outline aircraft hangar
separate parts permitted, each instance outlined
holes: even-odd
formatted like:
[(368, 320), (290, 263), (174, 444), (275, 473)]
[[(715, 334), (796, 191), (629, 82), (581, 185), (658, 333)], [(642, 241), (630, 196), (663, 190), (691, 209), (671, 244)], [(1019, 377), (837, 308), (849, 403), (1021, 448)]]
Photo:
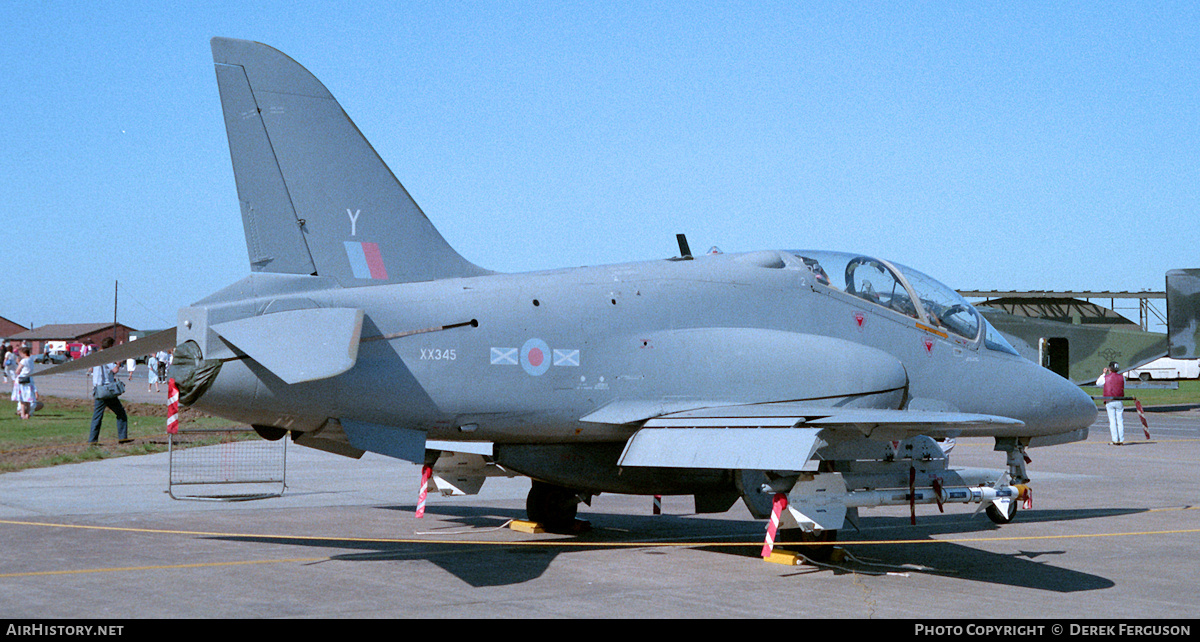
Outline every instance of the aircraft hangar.
[[(960, 294), (970, 299), (981, 299), (973, 303), (984, 317), (1003, 334), (1023, 356), (1076, 383), (1086, 383), (1094, 380), (1108, 363), (1116, 361), (1122, 370), (1128, 370), (1168, 354), (1167, 334), (1149, 330), (1154, 325), (1166, 325), (1166, 318), (1155, 303), (1167, 299), (1164, 291), (1038, 291), (960, 290)], [(1123, 315), (1121, 311), (1137, 311), (1137, 322)], [(1108, 307), (1095, 303), (1106, 299), (1110, 302)], [(1136, 302), (1135, 305), (1118, 306), (1118, 302)]]

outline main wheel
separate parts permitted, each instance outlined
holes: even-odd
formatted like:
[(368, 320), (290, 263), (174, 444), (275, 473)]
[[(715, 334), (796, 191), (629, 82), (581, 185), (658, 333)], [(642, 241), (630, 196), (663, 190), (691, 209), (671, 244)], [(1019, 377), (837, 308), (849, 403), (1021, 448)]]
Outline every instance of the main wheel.
[(256, 425), (252, 425), (252, 427), (259, 436), (264, 439), (270, 441), (277, 441), (287, 435), (288, 431), (282, 428), (272, 426)]
[(826, 562), (831, 559), (834, 549), (834, 543), (837, 539), (838, 530), (827, 530), (816, 532), (812, 532), (799, 528), (779, 529), (776, 538), (776, 545), (791, 543), (800, 543), (805, 545), (792, 547), (791, 549), (815, 561)]
[(1009, 500), (1007, 509), (1003, 510), (997, 506), (995, 502), (991, 502), (984, 508), (987, 515), (994, 523), (1003, 525), (1011, 522), (1016, 514), (1019, 501)]
[(533, 480), (526, 502), (527, 517), (531, 521), (542, 524), (549, 530), (569, 529), (574, 523), (578, 510), (578, 495), (576, 491), (571, 489)]

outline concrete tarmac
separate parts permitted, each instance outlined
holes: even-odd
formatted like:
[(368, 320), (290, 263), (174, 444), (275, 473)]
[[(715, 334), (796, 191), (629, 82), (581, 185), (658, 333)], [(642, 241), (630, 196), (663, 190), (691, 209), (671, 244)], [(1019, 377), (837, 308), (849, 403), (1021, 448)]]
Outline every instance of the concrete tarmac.
[[(90, 398), (92, 389), (91, 370), (46, 376), (39, 376), (34, 372), (34, 381), (39, 393), (44, 396), (72, 398)], [(151, 403), (165, 404), (167, 399), (167, 387), (165, 383), (157, 385), (158, 390), (148, 382), (147, 365), (138, 363), (131, 379), (123, 363), (117, 378), (126, 384), (126, 392), (121, 396), (122, 402)]]
[[(839, 533), (848, 560), (835, 567), (783, 566), (759, 559), (764, 528), (740, 503), (723, 515), (693, 515), (691, 497), (665, 497), (663, 516), (652, 515), (651, 498), (601, 494), (579, 512), (594, 528), (582, 536), (519, 533), (502, 527), (510, 519), (523, 517), (528, 479), (490, 479), (477, 497), (429, 497), (425, 518), (414, 518), (420, 467), (372, 454), (356, 460), (289, 445), (283, 496), (243, 502), (173, 500), (168, 494), (168, 453), (0, 474), (0, 616), (7, 618), (723, 618), (892, 618), (1002, 620), (1017, 618), (1082, 619), (1193, 618), (1200, 610), (1200, 578), (1193, 555), (1200, 547), (1197, 470), (1200, 459), (1200, 412), (1149, 414), (1153, 440), (1145, 440), (1135, 414), (1126, 413), (1127, 446), (1111, 447), (1102, 415), (1087, 441), (1031, 451), (1035, 506), (999, 527), (967, 505), (918, 506), (917, 526), (909, 526), (908, 507), (864, 510), (859, 530)], [(960, 440), (952, 455), (953, 465), (1003, 468), (1005, 458), (983, 439)]]

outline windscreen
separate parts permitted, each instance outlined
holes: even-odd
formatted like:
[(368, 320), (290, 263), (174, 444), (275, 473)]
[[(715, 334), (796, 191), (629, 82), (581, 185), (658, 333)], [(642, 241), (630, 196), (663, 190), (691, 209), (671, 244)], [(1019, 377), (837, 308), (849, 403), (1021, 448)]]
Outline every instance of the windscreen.
[(934, 279), (916, 270), (901, 265), (897, 265), (915, 291), (932, 325), (967, 339), (975, 340), (979, 334), (981, 318), (971, 304), (955, 291)]

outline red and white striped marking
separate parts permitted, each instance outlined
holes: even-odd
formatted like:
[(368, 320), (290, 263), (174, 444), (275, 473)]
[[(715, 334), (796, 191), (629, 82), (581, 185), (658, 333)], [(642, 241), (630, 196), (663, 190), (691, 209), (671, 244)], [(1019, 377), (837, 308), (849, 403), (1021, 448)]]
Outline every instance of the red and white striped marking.
[(1148, 441), (1151, 439), (1148, 429), (1148, 425), (1141, 402), (1135, 399), (1135, 406), (1140, 419), (1143, 426), (1145, 437)]
[(178, 431), (178, 410), (179, 392), (174, 378), (168, 379), (168, 406), (167, 429), (168, 434), (175, 435)]
[(653, 515), (662, 515), (662, 495), (654, 495), (653, 500)]
[(763, 549), (761, 555), (764, 559), (770, 557), (773, 549), (775, 539), (779, 526), (781, 514), (788, 504), (786, 493), (777, 493), (773, 499), (773, 503), (772, 512)]
[(427, 494), (427, 488), (428, 482), (432, 475), (432, 467), (426, 464), (422, 469), (422, 475), (417, 507), (416, 514), (417, 519), (424, 517)]

